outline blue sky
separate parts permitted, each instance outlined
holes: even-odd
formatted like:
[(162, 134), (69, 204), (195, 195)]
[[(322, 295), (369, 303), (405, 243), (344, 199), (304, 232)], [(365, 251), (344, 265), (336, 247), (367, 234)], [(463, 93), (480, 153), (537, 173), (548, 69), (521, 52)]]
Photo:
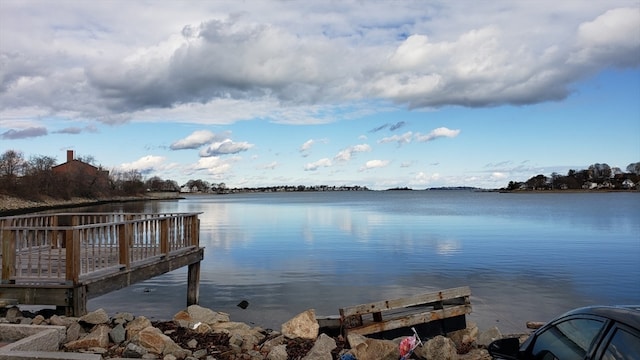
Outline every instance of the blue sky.
[(0, 2), (0, 151), (19, 150), (27, 157), (46, 154), (64, 163), (68, 148), (80, 156), (93, 156), (98, 164), (112, 171), (139, 170), (146, 178), (157, 176), (183, 184), (191, 178), (234, 187), (288, 185), (358, 185), (376, 189), (405, 186), (415, 189), (444, 186), (505, 187), (509, 181), (523, 181), (535, 175), (584, 169), (597, 162), (623, 169), (640, 159), (640, 4), (637, 0), (586, 1), (343, 1), (96, 1), (4, 1)]

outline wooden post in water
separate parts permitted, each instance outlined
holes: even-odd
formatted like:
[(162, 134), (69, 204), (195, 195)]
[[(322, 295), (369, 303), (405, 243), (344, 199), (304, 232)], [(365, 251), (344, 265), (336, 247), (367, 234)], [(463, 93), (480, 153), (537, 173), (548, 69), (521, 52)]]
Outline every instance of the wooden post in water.
[[(187, 306), (198, 304), (199, 300), (200, 263), (200, 261), (189, 265), (188, 268), (188, 277), (187, 300)], [(191, 243), (190, 245), (198, 247), (199, 245), (199, 234), (200, 220), (195, 216), (188, 218), (188, 219), (191, 224), (191, 232), (190, 237)]]
[(200, 270), (200, 262), (193, 263), (195, 264), (188, 265), (188, 277), (187, 300), (187, 306), (198, 304), (199, 298), (199, 292)]

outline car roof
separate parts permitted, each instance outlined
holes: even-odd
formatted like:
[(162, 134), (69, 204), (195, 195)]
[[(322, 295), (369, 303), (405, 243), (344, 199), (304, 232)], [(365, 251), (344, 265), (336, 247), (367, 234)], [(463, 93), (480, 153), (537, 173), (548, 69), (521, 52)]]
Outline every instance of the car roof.
[(616, 306), (591, 306), (574, 309), (564, 314), (563, 316), (578, 315), (593, 315), (608, 318), (632, 327), (639, 331), (640, 331), (640, 305), (620, 305)]

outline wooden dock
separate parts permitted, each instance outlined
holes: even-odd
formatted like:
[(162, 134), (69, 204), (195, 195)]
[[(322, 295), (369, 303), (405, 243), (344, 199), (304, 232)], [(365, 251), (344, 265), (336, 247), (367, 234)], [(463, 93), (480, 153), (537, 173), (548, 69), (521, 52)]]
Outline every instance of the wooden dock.
[(80, 316), (87, 312), (87, 300), (188, 265), (187, 305), (198, 304), (200, 265), (205, 250), (199, 246), (199, 213), (171, 213), (159, 214), (137, 213), (61, 213), (18, 216), (0, 218), (0, 264), (1, 268), (0, 299), (12, 300), (24, 305), (55, 305), (59, 312), (69, 316)]

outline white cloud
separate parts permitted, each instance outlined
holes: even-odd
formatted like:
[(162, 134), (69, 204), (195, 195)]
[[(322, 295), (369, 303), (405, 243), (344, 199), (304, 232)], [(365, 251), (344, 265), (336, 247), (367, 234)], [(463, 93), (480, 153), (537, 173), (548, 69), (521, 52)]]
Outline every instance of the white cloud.
[(312, 139), (308, 139), (300, 148), (300, 152), (304, 152), (310, 150), (313, 145), (316, 142)]
[(206, 130), (199, 130), (193, 132), (185, 138), (177, 141), (170, 145), (171, 150), (188, 149), (195, 149), (214, 140), (216, 136), (213, 132)]
[(509, 174), (500, 172), (493, 172), (491, 175), (491, 179), (494, 180), (503, 180), (508, 178)]
[(141, 172), (146, 173), (159, 168), (162, 166), (166, 159), (165, 157), (159, 156), (148, 155), (141, 158), (133, 162), (129, 163), (125, 163), (121, 164), (119, 168), (124, 171), (136, 170)]
[(342, 150), (337, 154), (335, 155), (334, 160), (339, 161), (349, 161), (353, 155), (353, 154), (363, 152), (369, 152), (371, 151), (371, 147), (367, 144), (361, 144), (357, 145), (351, 146)]
[(211, 156), (213, 157), (204, 157), (199, 159), (197, 163), (191, 166), (191, 169), (197, 171), (204, 170), (210, 174), (224, 174), (230, 171), (232, 164), (233, 160), (224, 160), (219, 157)]
[(358, 170), (360, 171), (364, 171), (377, 168), (382, 168), (388, 166), (390, 162), (389, 160), (369, 160)]
[(609, 10), (592, 21), (583, 23), (578, 27), (577, 38), (578, 49), (571, 58), (571, 62), (591, 64), (609, 64), (622, 67), (631, 66), (637, 66), (640, 55), (640, 7), (620, 8)]
[(429, 175), (426, 173), (422, 172), (418, 172), (414, 177), (412, 181), (411, 182), (412, 185), (425, 185), (435, 181), (437, 181), (441, 179), (441, 175), (438, 173), (436, 173)]
[(313, 139), (310, 139), (301, 145), (299, 151), (302, 155), (304, 157), (308, 156), (313, 146), (314, 146), (318, 143), (326, 143), (329, 141), (326, 139), (321, 139), (317, 140)]
[(321, 167), (329, 167), (333, 166), (331, 160), (327, 158), (323, 158), (315, 162), (308, 163), (304, 166), (304, 170), (307, 171), (314, 171)]
[(278, 162), (274, 161), (273, 162), (266, 164), (263, 165), (259, 168), (264, 169), (271, 170), (275, 169), (278, 165)]
[(224, 141), (215, 142), (209, 145), (205, 148), (200, 151), (199, 155), (203, 157), (217, 156), (220, 155), (236, 154), (251, 149), (254, 145), (247, 142), (234, 142), (229, 139), (222, 140)]
[(531, 104), (567, 98), (574, 84), (609, 66), (632, 67), (640, 65), (639, 12), (636, 0), (614, 0), (603, 2), (565, 2), (549, 7), (527, 2), (495, 1), (491, 3), (449, 2), (437, 5), (411, 2), (327, 3), (323, 1), (262, 3), (206, 2), (186, 2), (189, 6), (167, 2), (154, 4), (153, 16), (144, 16), (146, 4), (126, 1), (57, 3), (25, 1), (0, 3), (4, 23), (0, 36), (0, 85), (1, 119), (21, 111), (67, 117), (71, 119), (96, 119), (110, 124), (137, 121), (186, 121), (211, 124), (258, 118), (283, 123), (324, 123), (338, 121), (346, 111), (356, 115), (368, 107), (350, 107), (377, 99), (412, 108), (429, 108), (453, 105), (476, 107)]
[(400, 135), (394, 135), (380, 139), (380, 140), (377, 142), (382, 144), (386, 143), (397, 142), (399, 146), (410, 143), (412, 139), (413, 133), (410, 131)]
[(419, 133), (415, 135), (415, 139), (420, 142), (426, 142), (434, 140), (440, 138), (444, 137), (453, 138), (458, 136), (461, 130), (452, 130), (445, 127), (441, 127), (433, 130), (428, 134), (424, 135), (420, 134)]

